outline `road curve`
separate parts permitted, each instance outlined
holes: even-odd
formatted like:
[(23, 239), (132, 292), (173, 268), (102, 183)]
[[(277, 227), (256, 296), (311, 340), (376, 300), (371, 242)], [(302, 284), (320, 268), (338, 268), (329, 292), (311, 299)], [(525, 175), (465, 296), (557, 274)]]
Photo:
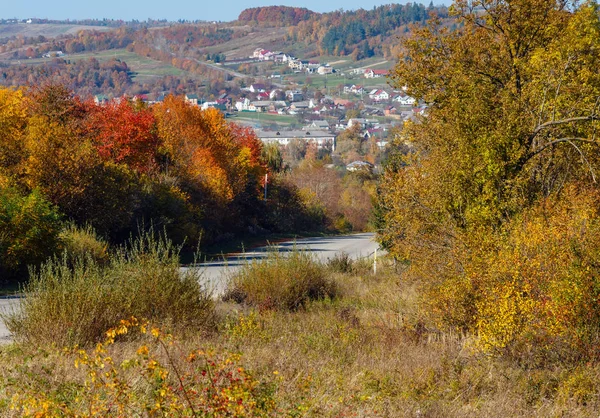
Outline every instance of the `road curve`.
[[(372, 256), (378, 246), (374, 239), (374, 233), (364, 233), (351, 235), (311, 238), (305, 238), (279, 243), (269, 246), (257, 248), (247, 252), (226, 257), (223, 260), (203, 263), (196, 267), (182, 267), (182, 270), (193, 268), (200, 269), (201, 279), (208, 289), (216, 296), (221, 295), (226, 288), (227, 278), (245, 263), (265, 258), (269, 251), (289, 252), (295, 249), (309, 251), (319, 260), (324, 261), (342, 253), (346, 253), (353, 259)], [(6, 313), (18, 307), (18, 298), (1, 298), (0, 303), (0, 312)], [(2, 321), (0, 319), (0, 344), (4, 342), (10, 342), (10, 334)]]

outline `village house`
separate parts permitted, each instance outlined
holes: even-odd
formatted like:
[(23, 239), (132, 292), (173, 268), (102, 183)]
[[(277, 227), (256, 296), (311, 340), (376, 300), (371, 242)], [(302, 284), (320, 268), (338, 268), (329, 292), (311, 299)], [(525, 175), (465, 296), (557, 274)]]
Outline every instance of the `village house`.
[(249, 111), (249, 108), (251, 104), (251, 102), (248, 98), (244, 98), (241, 100), (236, 102), (234, 106), (239, 112)]
[(309, 67), (310, 64), (309, 61), (303, 60), (299, 60), (295, 59), (297, 60), (290, 60), (288, 63), (288, 67), (291, 69), (295, 70), (302, 71)]
[(253, 107), (254, 108), (256, 112), (267, 112), (271, 104), (271, 101), (267, 101), (259, 100), (260, 101), (255, 101), (251, 102), (251, 107)]
[(390, 99), (390, 95), (385, 90), (379, 89), (375, 89), (369, 93), (369, 98), (377, 102), (387, 101)]
[(281, 89), (273, 89), (269, 94), (269, 98), (270, 100), (274, 100), (280, 95), (282, 95), (282, 97), (285, 97), (285, 92)]
[(317, 130), (328, 131), (330, 128), (329, 123), (325, 120), (313, 120), (311, 123), (303, 127), (303, 130), (308, 131), (313, 130)]
[(359, 171), (372, 172), (374, 167), (370, 162), (357, 160), (350, 163), (346, 165), (346, 170), (348, 171), (355, 172)]
[(351, 128), (355, 126), (359, 126), (362, 129), (366, 129), (372, 127), (375, 123), (371, 120), (366, 119), (362, 118), (352, 118), (348, 121), (347, 126), (347, 128)]
[(107, 104), (110, 100), (107, 96), (102, 94), (99, 94), (94, 96), (94, 103), (97, 105), (103, 105)]
[(256, 100), (269, 100), (270, 98), (270, 93), (268, 92), (262, 92), (257, 94)]
[(344, 93), (347, 94), (351, 94), (362, 95), (364, 92), (364, 88), (360, 85), (353, 85), (351, 86), (344, 86)]
[(364, 75), (367, 70), (363, 68), (359, 68), (355, 69), (353, 69), (349, 72), (352, 74), (359, 75)]
[(259, 59), (260, 55), (265, 51), (264, 49), (259, 47), (255, 49), (252, 56), (250, 56), (250, 58)]
[(62, 52), (64, 51), (57, 50), (59, 51), (49, 51), (48, 53), (44, 54), (43, 55), (44, 58), (49, 58), (62, 57), (66, 55)]
[(196, 106), (198, 106), (198, 96), (195, 94), (186, 94), (185, 97), (185, 101), (189, 104)]
[(207, 102), (209, 101), (202, 103), (201, 110), (206, 110), (210, 108), (213, 108), (221, 111), (224, 112), (227, 110), (227, 106), (216, 101)]
[(318, 74), (323, 75), (332, 74), (333, 72), (333, 67), (332, 67), (328, 65), (326, 65), (318, 67), (317, 72)]
[(303, 94), (299, 91), (295, 90), (289, 90), (287, 91), (286, 92), (286, 97), (292, 102), (302, 101), (304, 98)]
[(275, 56), (277, 56), (281, 54), (281, 52), (274, 52), (261, 48), (256, 48), (253, 54), (250, 58), (257, 59), (260, 61), (270, 61), (275, 59)]
[(408, 95), (404, 94), (402, 94), (393, 98), (393, 101), (399, 103), (399, 105), (404, 106), (412, 106), (416, 104), (416, 100), (412, 97)]
[(364, 73), (364, 77), (367, 78), (376, 78), (385, 77), (389, 74), (388, 70), (379, 70), (367, 69)]
[(253, 93), (263, 93), (266, 91), (266, 87), (265, 84), (260, 83), (256, 83), (251, 85), (250, 86), (247, 90)]

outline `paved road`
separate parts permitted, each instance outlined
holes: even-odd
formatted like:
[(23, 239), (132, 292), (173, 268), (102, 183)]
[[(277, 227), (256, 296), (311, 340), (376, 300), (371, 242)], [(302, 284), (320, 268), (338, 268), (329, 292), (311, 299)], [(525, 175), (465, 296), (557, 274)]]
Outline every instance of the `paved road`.
[[(18, 299), (12, 298), (2, 298), (0, 301), (0, 311), (4, 313), (8, 313), (18, 305)], [(5, 342), (10, 342), (10, 335), (4, 324), (2, 320), (0, 320), (0, 344), (7, 343)]]
[(330, 237), (307, 238), (275, 244), (269, 247), (261, 247), (242, 254), (228, 257), (222, 261), (203, 263), (200, 269), (202, 277), (213, 294), (218, 295), (224, 292), (227, 282), (228, 275), (234, 272), (248, 261), (265, 258), (269, 250), (276, 250), (282, 252), (287, 252), (296, 248), (300, 250), (310, 250), (318, 260), (325, 261), (341, 253), (346, 253), (353, 259), (372, 256), (378, 245), (373, 239), (375, 234), (369, 233)]
[[(222, 261), (208, 262), (198, 266), (202, 279), (215, 296), (222, 294), (225, 289), (228, 275), (238, 269), (246, 262), (265, 258), (269, 250), (276, 250), (282, 252), (292, 251), (294, 248), (311, 251), (318, 259), (324, 261), (341, 253), (346, 253), (353, 259), (371, 256), (378, 246), (373, 239), (373, 234), (365, 233), (352, 235), (331, 237), (307, 238), (279, 243), (269, 247), (261, 247), (245, 253), (231, 256)], [(0, 299), (0, 311), (5, 312), (16, 307), (19, 299)], [(0, 343), (10, 341), (10, 335), (4, 324), (0, 320)]]

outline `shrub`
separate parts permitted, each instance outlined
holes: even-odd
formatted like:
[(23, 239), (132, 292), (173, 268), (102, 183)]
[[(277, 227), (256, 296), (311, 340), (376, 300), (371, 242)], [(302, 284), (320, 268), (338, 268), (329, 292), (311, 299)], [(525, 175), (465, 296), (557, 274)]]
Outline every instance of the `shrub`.
[(350, 257), (348, 253), (342, 252), (343, 253), (338, 253), (333, 257), (327, 260), (327, 266), (331, 271), (341, 273), (352, 273), (354, 261)]
[(59, 236), (62, 246), (68, 257), (74, 260), (80, 258), (90, 257), (96, 261), (102, 262), (108, 259), (108, 246), (107, 242), (98, 236), (93, 228), (89, 224), (83, 227), (79, 227), (73, 223), (69, 223), (60, 233)]
[(16, 340), (43, 344), (54, 343), (60, 346), (83, 345), (98, 341), (105, 330), (115, 325), (121, 319), (132, 315), (154, 321), (178, 330), (195, 329), (209, 325), (212, 319), (213, 307), (211, 296), (200, 284), (200, 273), (195, 269), (180, 270), (178, 250), (167, 240), (148, 233), (136, 238), (110, 256), (106, 265), (101, 265), (89, 255), (79, 257), (72, 263), (67, 255), (47, 262), (32, 274), (30, 281), (23, 289), (25, 297), (20, 301), (20, 311), (5, 316), (6, 324)]
[(240, 302), (244, 302), (262, 309), (295, 310), (305, 306), (308, 301), (335, 297), (338, 293), (336, 284), (326, 276), (326, 266), (319, 263), (307, 252), (294, 250), (288, 255), (275, 251), (269, 252), (265, 259), (245, 264), (230, 280), (229, 287), (225, 297)]
[[(172, 336), (133, 318), (122, 322), (118, 326), (106, 332), (106, 338), (92, 350), (77, 350), (72, 354), (68, 350), (60, 354), (74, 358), (75, 372), (72, 361), (69, 370), (71, 378), (56, 388), (41, 384), (27, 366), (22, 366), (11, 380), (5, 393), (10, 400), (10, 409), (22, 416), (151, 416), (251, 417), (270, 416), (275, 412), (274, 385), (261, 382), (242, 366), (239, 355), (232, 353), (216, 354), (200, 349), (185, 352)], [(135, 334), (140, 340), (136, 341), (137, 351), (123, 350), (122, 344), (115, 344), (115, 340), (128, 334)], [(37, 359), (44, 364), (45, 358)]]

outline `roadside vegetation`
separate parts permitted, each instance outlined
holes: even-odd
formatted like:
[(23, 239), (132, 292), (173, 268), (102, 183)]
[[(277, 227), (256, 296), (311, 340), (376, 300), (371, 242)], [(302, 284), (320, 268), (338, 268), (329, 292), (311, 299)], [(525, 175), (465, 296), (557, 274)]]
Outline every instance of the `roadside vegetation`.
[[(0, 413), (4, 416), (120, 416), (125, 415), (170, 416), (307, 416), (311, 417), (368, 416), (372, 417), (433, 416), (588, 416), (597, 412), (600, 369), (595, 366), (573, 367), (568, 364), (530, 369), (506, 358), (482, 355), (473, 336), (432, 328), (423, 309), (419, 283), (402, 274), (406, 266), (387, 260), (380, 262), (376, 276), (370, 260), (354, 261), (342, 255), (322, 265), (303, 252), (292, 252), (288, 258), (276, 253), (263, 261), (246, 267), (234, 278), (225, 300), (208, 303), (202, 290), (185, 279), (165, 274), (167, 283), (188, 286), (186, 304), (173, 292), (157, 295), (155, 285), (132, 289), (129, 281), (111, 282), (112, 295), (136, 295), (139, 317), (100, 316), (94, 332), (82, 333), (77, 321), (56, 320), (54, 309), (49, 297), (67, 297), (71, 312), (89, 318), (98, 313), (85, 296), (107, 297), (66, 279), (53, 261), (43, 267), (35, 285), (27, 288), (28, 297), (39, 298), (18, 319), (30, 327), (13, 327), (17, 342), (0, 347)], [(122, 249), (126, 264), (109, 263), (105, 275), (116, 269), (144, 272), (172, 270), (171, 260), (158, 250), (163, 242)], [(176, 304), (178, 309), (156, 310), (156, 300)], [(59, 290), (49, 285), (62, 280), (64, 284)], [(99, 332), (102, 325), (114, 321), (104, 332)]]

